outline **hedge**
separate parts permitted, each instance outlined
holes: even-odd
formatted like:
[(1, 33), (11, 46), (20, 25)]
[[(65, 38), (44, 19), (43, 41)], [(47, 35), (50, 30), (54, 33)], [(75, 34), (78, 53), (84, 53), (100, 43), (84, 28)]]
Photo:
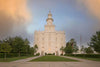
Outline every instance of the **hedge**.
[[(19, 55), (19, 53), (8, 53), (6, 54), (7, 58), (15, 57), (18, 57)], [(4, 58), (4, 53), (0, 53), (0, 58)], [(22, 56), (30, 55), (31, 54), (21, 53), (21, 57)]]
[(81, 57), (94, 58), (100, 58), (100, 54), (66, 54), (63, 56), (70, 56)]

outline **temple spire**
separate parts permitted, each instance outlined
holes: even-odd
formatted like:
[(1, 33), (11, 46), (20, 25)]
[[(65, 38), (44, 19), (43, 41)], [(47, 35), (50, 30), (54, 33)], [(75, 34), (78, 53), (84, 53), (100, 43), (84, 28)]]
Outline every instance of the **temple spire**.
[(51, 11), (49, 9), (49, 14), (51, 14)]
[(54, 22), (53, 21), (52, 15), (50, 10), (48, 16), (48, 17), (46, 21), (52, 20), (50, 21)]
[(52, 18), (51, 10), (50, 12), (49, 10), (48, 18)]

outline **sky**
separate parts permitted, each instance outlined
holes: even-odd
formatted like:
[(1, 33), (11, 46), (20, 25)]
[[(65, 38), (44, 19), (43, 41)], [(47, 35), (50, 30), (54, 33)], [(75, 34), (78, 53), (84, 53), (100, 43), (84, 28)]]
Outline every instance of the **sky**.
[[(34, 38), (34, 31), (37, 30), (43, 31), (44, 30), (44, 26), (46, 23), (46, 21), (49, 11), (50, 10), (53, 16), (54, 21), (53, 24), (56, 25), (56, 30), (59, 31), (65, 31), (66, 35), (66, 42), (67, 42), (72, 38), (74, 38), (79, 46), (84, 45), (86, 46), (87, 44), (90, 40), (91, 36), (95, 34), (96, 31), (100, 31), (100, 0), (0, 0), (0, 38), (1, 40), (9, 37), (20, 36), (24, 38), (28, 38), (29, 42), (30, 40), (30, 45), (33, 46)], [(81, 44), (80, 41), (80, 36), (81, 38)]]

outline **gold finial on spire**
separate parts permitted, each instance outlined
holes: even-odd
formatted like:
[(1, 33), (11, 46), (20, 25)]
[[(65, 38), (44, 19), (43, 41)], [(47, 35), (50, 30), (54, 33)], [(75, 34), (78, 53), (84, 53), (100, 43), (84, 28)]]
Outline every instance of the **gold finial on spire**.
[(49, 14), (51, 14), (51, 10), (49, 10)]
[(49, 12), (48, 16), (51, 16), (52, 18), (51, 10), (49, 10)]

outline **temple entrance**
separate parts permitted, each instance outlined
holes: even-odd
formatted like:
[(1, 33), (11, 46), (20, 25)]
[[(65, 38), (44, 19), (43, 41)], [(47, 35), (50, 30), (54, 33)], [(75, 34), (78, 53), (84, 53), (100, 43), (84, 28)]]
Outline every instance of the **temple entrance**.
[(56, 53), (57, 57), (59, 54), (57, 50)]
[(44, 55), (44, 51), (43, 52), (42, 50), (41, 55)]

